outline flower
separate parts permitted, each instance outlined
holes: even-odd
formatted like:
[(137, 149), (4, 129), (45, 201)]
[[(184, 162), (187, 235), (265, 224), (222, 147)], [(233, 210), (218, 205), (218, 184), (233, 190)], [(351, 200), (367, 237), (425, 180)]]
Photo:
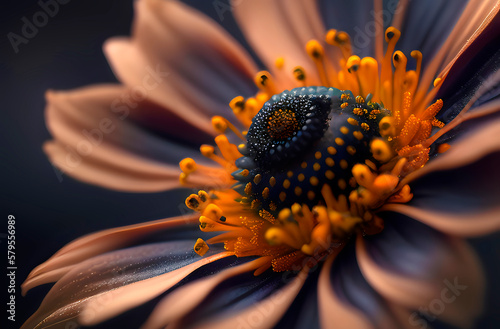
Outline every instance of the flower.
[(43, 146), (53, 163), (75, 178), (114, 189), (150, 192), (179, 187), (199, 188), (186, 198), (186, 205), (196, 212), (187, 215), (99, 232), (73, 241), (32, 272), (23, 285), (23, 293), (42, 283), (56, 282), (38, 310), (22, 328), (66, 327), (97, 324), (155, 299), (160, 299), (143, 327), (196, 327), (249, 328), (294, 327), (399, 328), (425, 327), (436, 319), (460, 327), (471, 327), (481, 311), (484, 288), (482, 269), (472, 250), (462, 238), (490, 233), (500, 228), (500, 185), (496, 167), (500, 162), (498, 80), (499, 4), (495, 1), (470, 1), (423, 8), (421, 3), (374, 1), (346, 9), (337, 1), (321, 3), (327, 26), (339, 28), (328, 30), (321, 23), (318, 3), (302, 1), (234, 1), (232, 7), (241, 29), (269, 71), (258, 71), (250, 56), (221, 28), (195, 11), (176, 1), (144, 0), (136, 2), (137, 16), (131, 39), (115, 38), (106, 43), (105, 52), (123, 86), (92, 86), (71, 92), (48, 92), (47, 122), (55, 139)]

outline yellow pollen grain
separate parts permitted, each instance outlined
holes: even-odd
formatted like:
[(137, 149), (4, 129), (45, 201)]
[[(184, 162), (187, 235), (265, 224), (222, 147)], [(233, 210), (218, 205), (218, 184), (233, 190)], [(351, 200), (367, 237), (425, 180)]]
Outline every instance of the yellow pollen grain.
[(331, 146), (327, 148), (328, 153), (332, 155), (334, 155), (338, 152), (337, 151), (334, 147)]
[(340, 132), (343, 134), (348, 134), (349, 130), (347, 127), (343, 126), (340, 128)]
[(325, 163), (328, 165), (326, 166), (333, 167), (335, 164), (334, 160), (330, 157), (329, 157), (325, 159)]
[(346, 147), (347, 152), (351, 155), (354, 155), (356, 153), (356, 149), (352, 146), (350, 145)]
[(262, 196), (265, 200), (266, 199), (269, 197), (269, 189), (267, 186), (262, 192)]
[(277, 206), (274, 202), (270, 202), (269, 206), (270, 210), (275, 211), (276, 211), (277, 207)]
[(305, 175), (301, 173), (302, 174), (297, 175), (299, 176), (297, 177), (300, 182), (304, 181), (305, 177)]
[(361, 126), (365, 131), (368, 131), (369, 129), (369, 125), (365, 123), (362, 123)]
[(345, 180), (343, 179), (339, 179), (338, 181), (338, 185), (340, 189), (345, 190), (347, 186), (347, 184)]
[(356, 120), (352, 118), (348, 118), (347, 120), (349, 124), (353, 125), (354, 126), (358, 126), (359, 122)]
[(257, 174), (254, 178), (253, 180), (256, 185), (258, 185), (260, 182), (262, 178), (261, 174)]
[(260, 200), (258, 200), (256, 199), (252, 201), (251, 205), (251, 209), (255, 209), (259, 208), (261, 203)]
[(315, 154), (315, 158), (318, 159), (320, 159), (322, 156), (321, 152), (317, 151)]
[(304, 169), (307, 168), (307, 162), (302, 162), (301, 167), (302, 168)]
[(319, 183), (319, 181), (317, 177), (313, 176), (309, 179), (310, 184), (314, 186), (317, 186)]
[(326, 178), (331, 180), (334, 179), (335, 175), (331, 170), (327, 170), (325, 173), (325, 176)]
[(284, 192), (280, 192), (279, 197), (279, 199), (283, 202), (285, 201), (286, 197), (286, 193)]
[(343, 169), (347, 169), (348, 165), (348, 162), (344, 159), (343, 158), (340, 162), (340, 167)]
[(286, 190), (287, 189), (289, 188), (291, 184), (289, 180), (287, 179), (286, 178), (283, 182), (283, 186)]
[(302, 190), (301, 188), (297, 186), (296, 188), (295, 186), (294, 192), (296, 196), (300, 196), (302, 194)]
[(287, 173), (287, 177), (291, 178), (291, 176), (292, 178), (294, 174), (293, 171), (288, 171)]
[(350, 103), (345, 102), (340, 105), (342, 109), (346, 108), (349, 104)]
[(315, 197), (315, 193), (312, 191), (308, 191), (307, 196), (309, 200), (313, 200)]
[(273, 177), (272, 176), (269, 180), (269, 183), (271, 187), (274, 187), (276, 183), (276, 179)]
[(321, 167), (322, 166), (318, 163), (314, 163), (313, 168), (315, 171), (319, 171)]
[(335, 139), (335, 143), (340, 146), (344, 145), (344, 140), (342, 138), (338, 137), (336, 138)]
[(354, 131), (353, 134), (354, 137), (359, 140), (363, 139), (363, 135), (361, 131)]
[(249, 183), (247, 183), (244, 190), (245, 194), (250, 195), (252, 194), (252, 185), (249, 181)]

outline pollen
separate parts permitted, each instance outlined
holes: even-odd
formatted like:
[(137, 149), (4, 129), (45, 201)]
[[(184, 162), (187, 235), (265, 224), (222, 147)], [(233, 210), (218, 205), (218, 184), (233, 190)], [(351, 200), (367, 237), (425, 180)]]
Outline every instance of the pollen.
[[(194, 245), (194, 251), (201, 256), (205, 255), (210, 244), (220, 243), (237, 257), (257, 257), (252, 263), (255, 276), (270, 270), (277, 272), (301, 269), (313, 255), (318, 262), (338, 250), (354, 238), (381, 233), (385, 222), (376, 214), (385, 203), (408, 203), (413, 197), (411, 187), (405, 183), (405, 177), (423, 167), (431, 157), (448, 150), (451, 146), (445, 143), (433, 146), (440, 136), (455, 127), (438, 119), (444, 105), (441, 99), (432, 102), (447, 76), (435, 77), (433, 85), (429, 77), (421, 79), (423, 55), (418, 49), (408, 54), (395, 49), (402, 33), (397, 29), (389, 26), (385, 31), (385, 46), (381, 37), (376, 58), (354, 55), (349, 33), (336, 30), (327, 31), (323, 40), (309, 40), (304, 46), (309, 61), (286, 72), (285, 56), (275, 59), (273, 71), (291, 74), (296, 88), (281, 90), (282, 81), (267, 71), (256, 72), (253, 79), (259, 91), (253, 95), (236, 96), (228, 103), (236, 118), (212, 116), (212, 128), (216, 136), (213, 145), (201, 145), (200, 153), (217, 166), (210, 166), (188, 157), (179, 163), (181, 171), (179, 179), (185, 187), (194, 187), (194, 178), (207, 182), (207, 189), (186, 197), (186, 206), (199, 213), (200, 231), (218, 233), (206, 241), (198, 239)], [(330, 57), (332, 47), (342, 56), (333, 63)], [(310, 85), (319, 76), (320, 85)]]

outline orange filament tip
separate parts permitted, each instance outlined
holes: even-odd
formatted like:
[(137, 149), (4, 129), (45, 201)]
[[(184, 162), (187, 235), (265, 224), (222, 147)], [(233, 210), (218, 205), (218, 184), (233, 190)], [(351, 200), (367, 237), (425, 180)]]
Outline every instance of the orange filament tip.
[(233, 112), (238, 113), (242, 112), (244, 109), (245, 104), (245, 100), (243, 96), (237, 96), (230, 101), (229, 105)]
[(316, 40), (311, 40), (307, 42), (306, 47), (306, 51), (309, 56), (314, 60), (317, 60), (323, 58), (324, 54), (324, 49), (322, 45)]
[(359, 56), (353, 55), (348, 58), (346, 65), (347, 68), (350, 73), (355, 72), (358, 70), (359, 66), (361, 60)]
[(296, 80), (300, 82), (304, 82), (306, 78), (305, 70), (300, 66), (294, 67), (293, 74)]
[(278, 57), (275, 61), (275, 67), (278, 69), (282, 69), (284, 67), (285, 61), (283, 57)]
[(438, 151), (439, 153), (443, 153), (449, 150), (451, 146), (447, 143), (443, 143), (438, 146)]
[(195, 171), (197, 167), (196, 164), (196, 162), (191, 158), (186, 158), (182, 160), (181, 160), (179, 164), (180, 168), (184, 174), (189, 174)]
[(268, 71), (260, 71), (255, 75), (254, 80), (255, 83), (257, 87), (268, 94), (268, 96), (271, 96), (277, 93), (278, 93), (271, 75)]
[(371, 142), (370, 146), (373, 157), (377, 160), (382, 163), (388, 162), (390, 160), (394, 157), (394, 153), (392, 149), (384, 140), (380, 139), (375, 139)]
[(212, 125), (217, 132), (219, 133), (223, 133), (227, 130), (228, 126), (227, 121), (223, 118), (219, 116), (214, 116), (212, 119)]
[(203, 145), (200, 147), (200, 151), (202, 155), (209, 158), (210, 157), (213, 155), (214, 155), (215, 149), (213, 146), (209, 145)]
[(193, 248), (196, 253), (201, 256), (204, 256), (209, 249), (208, 245), (207, 244), (203, 239), (199, 238), (198, 238)]

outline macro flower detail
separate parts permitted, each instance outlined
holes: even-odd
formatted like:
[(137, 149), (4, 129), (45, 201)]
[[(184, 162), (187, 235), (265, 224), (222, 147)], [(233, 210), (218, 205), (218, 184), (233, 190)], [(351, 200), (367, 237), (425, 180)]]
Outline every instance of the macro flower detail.
[[(360, 26), (350, 27), (338, 1), (234, 1), (231, 7), (242, 31), (269, 71), (258, 71), (250, 56), (224, 31), (207, 18), (177, 1), (141, 0), (136, 2), (137, 15), (131, 39), (116, 38), (107, 42), (104, 50), (122, 86), (101, 86), (66, 92), (49, 92), (47, 118), (55, 139), (44, 146), (52, 162), (74, 177), (112, 189), (150, 192), (182, 187), (195, 189), (184, 202), (193, 212), (188, 215), (102, 231), (71, 242), (30, 274), (23, 286), (23, 293), (39, 284), (56, 282), (37, 312), (24, 324), (23, 328), (63, 327), (73, 322), (82, 326), (98, 324), (159, 298), (143, 328), (305, 328), (412, 328), (445, 323), (464, 328), (472, 327), (481, 312), (484, 296), (484, 275), (476, 255), (461, 237), (478, 236), (500, 229), (500, 183), (492, 168), (500, 164), (498, 80), (498, 58), (499, 4), (495, 1), (461, 1), (460, 10), (446, 6), (447, 25), (426, 23), (434, 36), (413, 47), (411, 40), (420, 36), (413, 15), (422, 11), (421, 4), (407, 1), (365, 2), (355, 10), (375, 13), (370, 47), (360, 44)], [(81, 141), (71, 127), (89, 129), (107, 107), (112, 108), (114, 129), (92, 151), (82, 154)], [(327, 28), (321, 23), (319, 5), (324, 10)], [(86, 117), (80, 107), (93, 109)], [(274, 23), (272, 32), (262, 20)]]

